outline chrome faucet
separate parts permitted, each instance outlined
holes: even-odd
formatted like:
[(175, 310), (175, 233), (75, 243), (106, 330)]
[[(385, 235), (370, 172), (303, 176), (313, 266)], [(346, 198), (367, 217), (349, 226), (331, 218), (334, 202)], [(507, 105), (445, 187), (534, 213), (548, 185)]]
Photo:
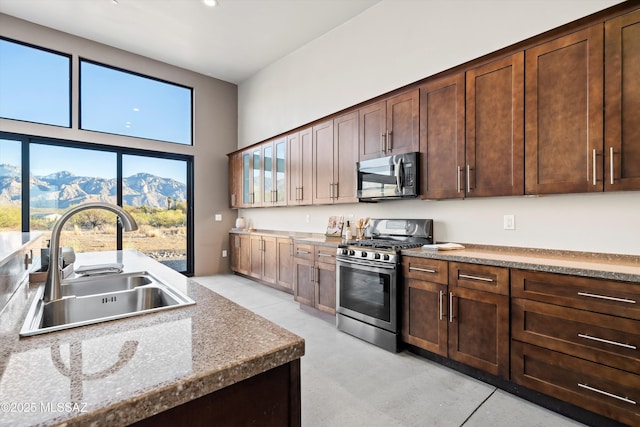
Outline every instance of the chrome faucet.
[(59, 299), (61, 298), (61, 279), (60, 256), (60, 237), (63, 226), (70, 217), (81, 211), (91, 209), (102, 209), (110, 211), (118, 215), (119, 222), (122, 226), (124, 231), (132, 231), (137, 230), (138, 226), (135, 220), (131, 215), (118, 205), (100, 202), (93, 202), (79, 205), (69, 210), (62, 215), (56, 223), (53, 228), (50, 241), (50, 255), (49, 268), (45, 284), (43, 300), (47, 302)]

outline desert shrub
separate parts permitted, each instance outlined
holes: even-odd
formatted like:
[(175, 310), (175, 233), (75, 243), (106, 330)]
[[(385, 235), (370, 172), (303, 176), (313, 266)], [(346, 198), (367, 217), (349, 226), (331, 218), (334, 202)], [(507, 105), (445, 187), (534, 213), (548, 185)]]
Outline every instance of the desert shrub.
[(186, 226), (186, 216), (181, 211), (177, 210), (164, 210), (156, 212), (149, 220), (149, 225), (162, 228)]
[(5, 206), (0, 208), (0, 228), (6, 229), (19, 230), (21, 229), (21, 206)]

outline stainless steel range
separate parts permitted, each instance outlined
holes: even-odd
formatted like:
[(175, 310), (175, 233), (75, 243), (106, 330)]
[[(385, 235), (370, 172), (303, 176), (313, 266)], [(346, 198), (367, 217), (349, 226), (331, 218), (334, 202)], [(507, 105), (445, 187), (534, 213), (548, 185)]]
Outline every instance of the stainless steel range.
[(363, 240), (358, 240), (337, 249), (336, 264), (337, 286), (337, 325), (338, 329), (390, 351), (399, 351), (398, 338), (399, 330), (398, 286), (400, 265), (400, 253), (402, 249), (414, 248), (433, 243), (433, 222), (429, 219), (372, 219)]

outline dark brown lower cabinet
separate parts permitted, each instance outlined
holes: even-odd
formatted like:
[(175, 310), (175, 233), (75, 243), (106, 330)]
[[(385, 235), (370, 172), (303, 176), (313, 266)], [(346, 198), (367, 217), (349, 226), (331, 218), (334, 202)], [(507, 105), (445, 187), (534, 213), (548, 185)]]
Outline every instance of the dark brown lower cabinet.
[(294, 299), (302, 304), (310, 306), (331, 314), (335, 314), (336, 300), (336, 269), (335, 256), (336, 248), (332, 246), (316, 246), (308, 244), (294, 244)]
[(313, 260), (303, 259), (296, 257), (293, 262), (294, 266), (294, 299), (300, 303), (311, 306), (315, 306), (315, 293), (314, 270), (314, 265)]
[(289, 238), (282, 238), (278, 237), (276, 242), (277, 248), (277, 261), (276, 284), (278, 287), (283, 288), (286, 292), (291, 293), (293, 292), (293, 241)]
[(442, 300), (447, 298), (447, 285), (413, 279), (406, 279), (404, 292), (404, 306), (402, 324), (402, 338), (405, 342), (446, 357), (448, 346), (448, 305)]
[(300, 371), (300, 360), (298, 359), (222, 389), (140, 421), (131, 425), (137, 427), (159, 427), (188, 426), (192, 427), (219, 426), (245, 426), (254, 425), (267, 427), (286, 426), (296, 427), (301, 425)]

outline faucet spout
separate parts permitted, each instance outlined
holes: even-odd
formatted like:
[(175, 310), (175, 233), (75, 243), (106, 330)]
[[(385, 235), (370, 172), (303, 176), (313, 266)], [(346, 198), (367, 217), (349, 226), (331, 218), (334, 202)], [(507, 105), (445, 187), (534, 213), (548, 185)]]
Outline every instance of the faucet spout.
[(79, 205), (65, 212), (56, 223), (53, 228), (50, 241), (50, 259), (49, 268), (45, 284), (43, 300), (47, 302), (60, 299), (61, 295), (60, 248), (60, 238), (62, 229), (64, 225), (70, 217), (81, 211), (91, 209), (103, 209), (115, 213), (118, 217), (124, 231), (132, 231), (137, 230), (138, 226), (134, 218), (120, 206), (102, 202), (93, 202)]

